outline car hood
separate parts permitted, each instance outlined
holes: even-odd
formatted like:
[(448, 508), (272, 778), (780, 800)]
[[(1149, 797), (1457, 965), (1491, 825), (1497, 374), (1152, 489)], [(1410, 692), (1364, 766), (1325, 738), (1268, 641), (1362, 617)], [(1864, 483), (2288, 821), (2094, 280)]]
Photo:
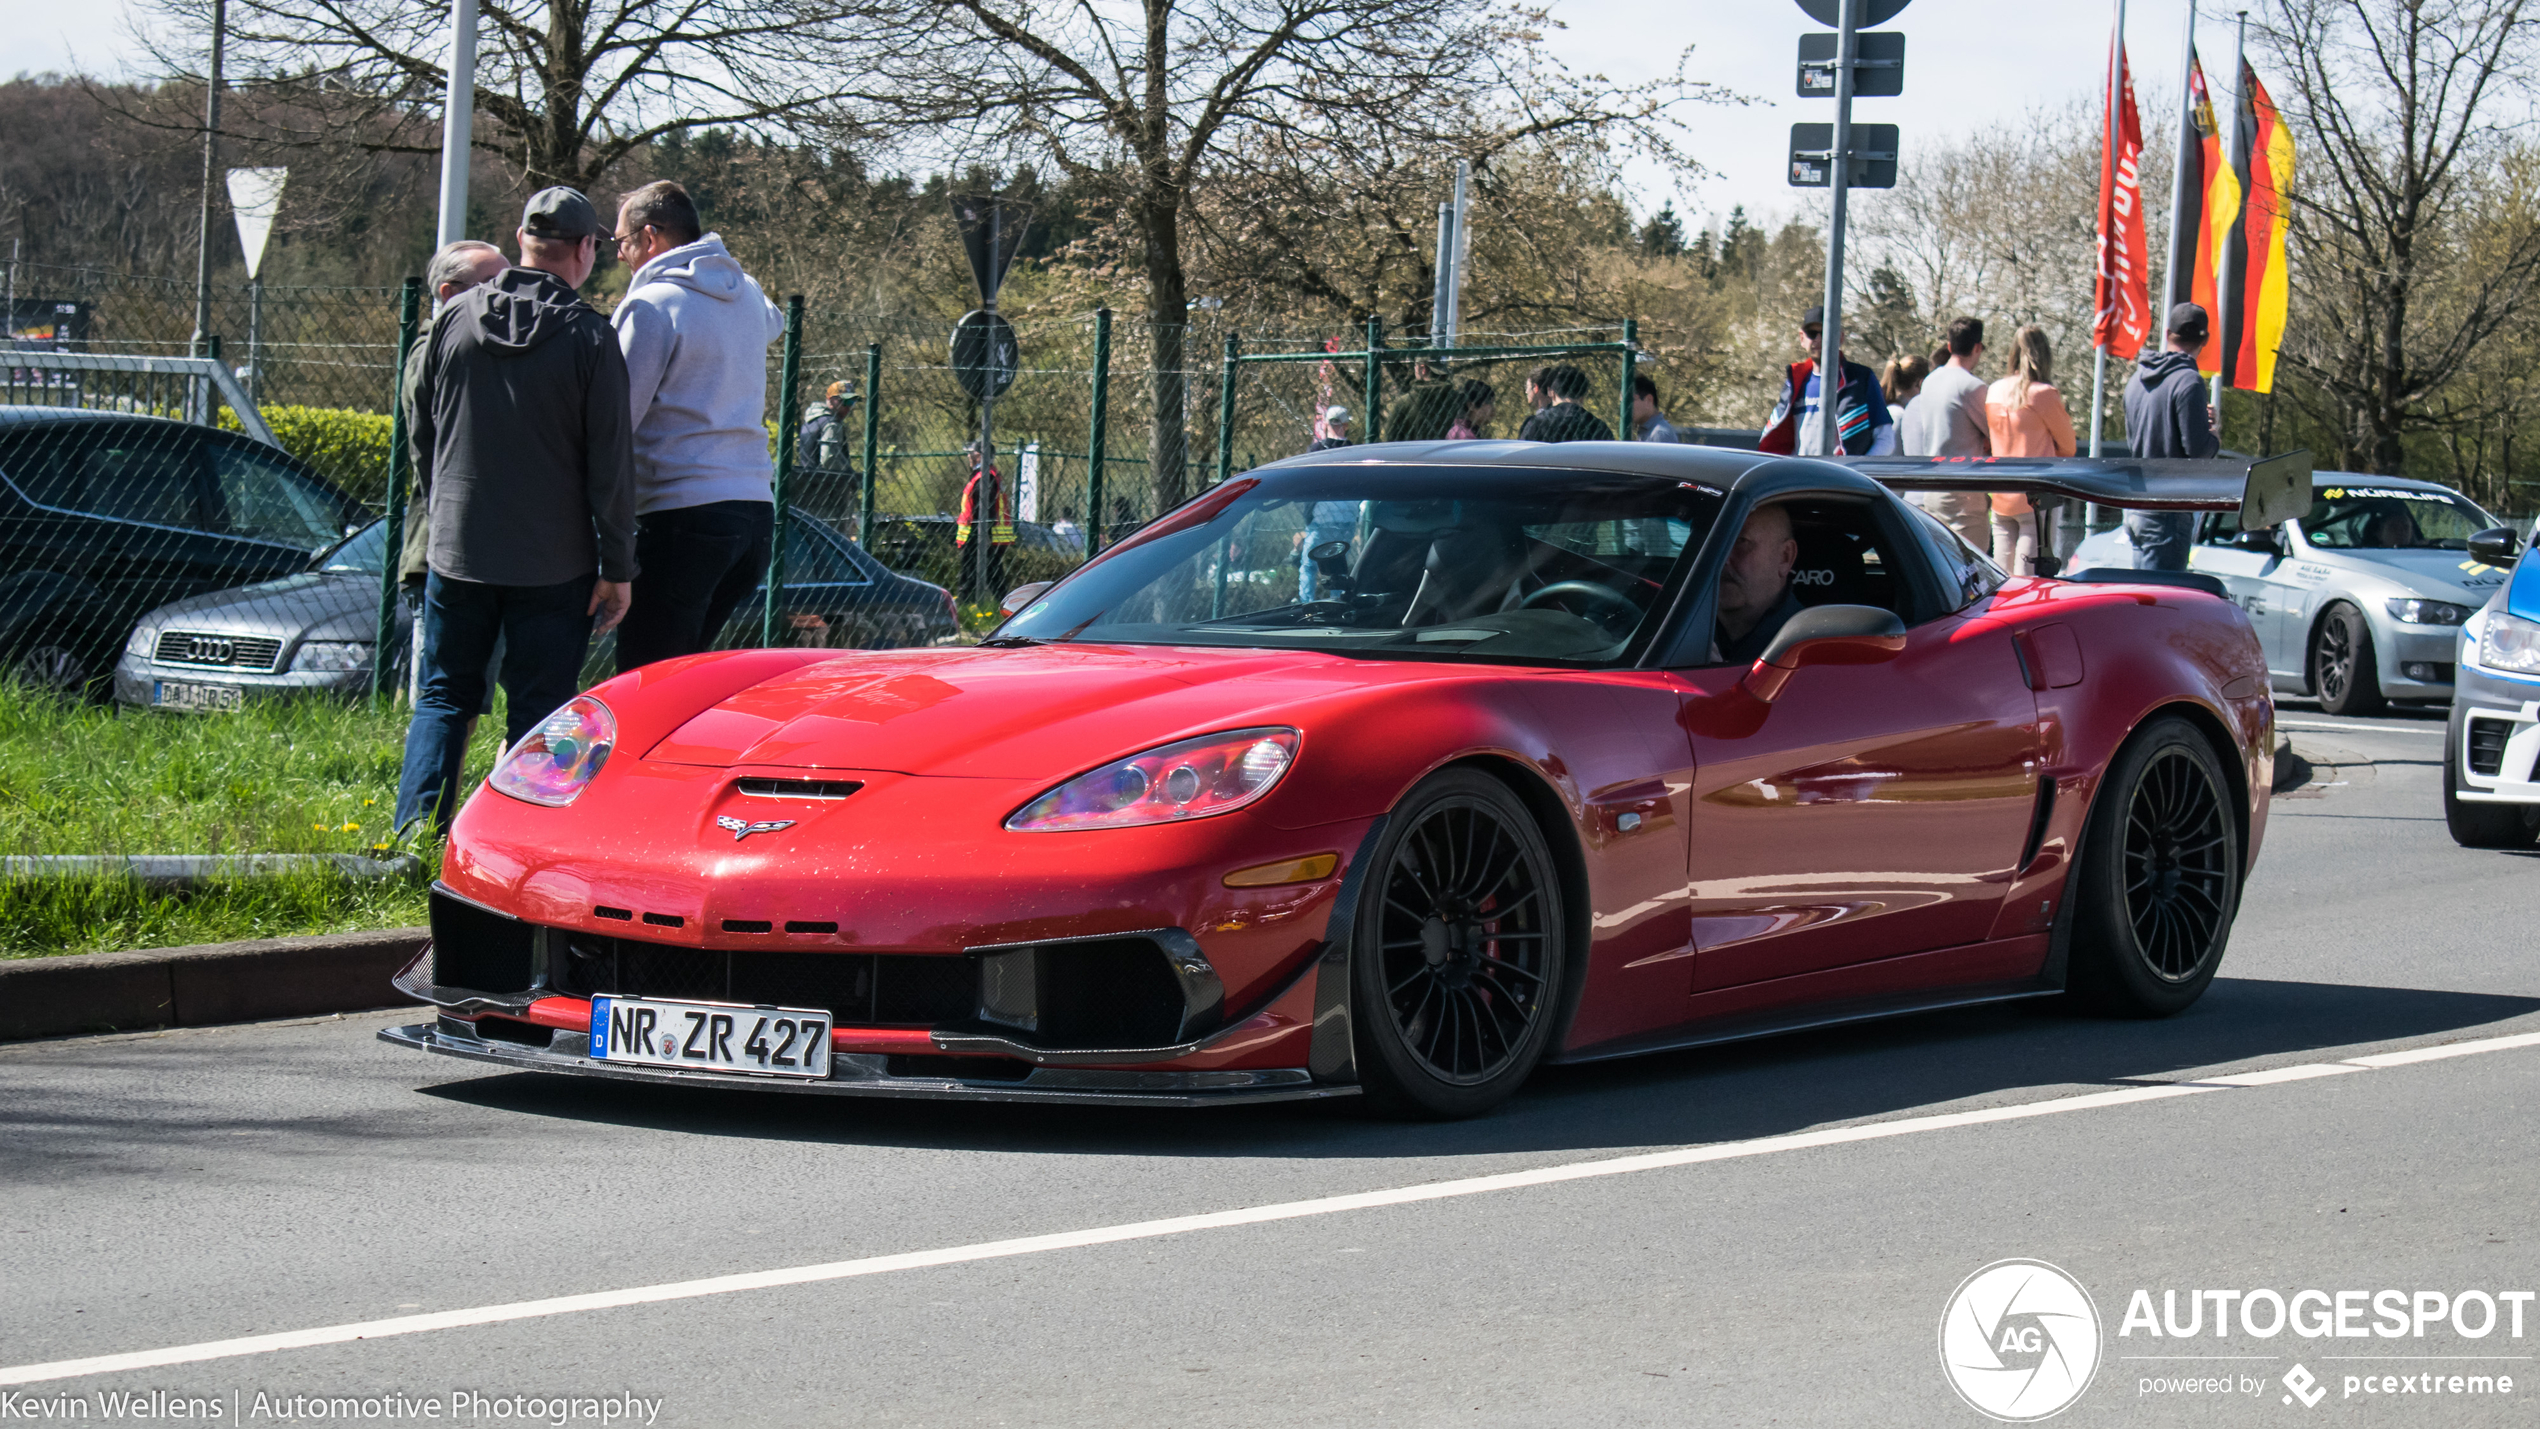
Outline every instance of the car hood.
[(2418, 595), (2479, 607), (2506, 580), (2509, 573), (2473, 560), (2465, 552), (2427, 549), (2359, 550), (2314, 550), (2293, 559), (2395, 581)]
[(876, 651), (808, 665), (737, 693), (688, 719), (646, 753), (651, 761), (687, 765), (809, 767), (982, 778), (1055, 778), (1191, 735), (1258, 725), (1298, 723), (1302, 705), (1376, 684), (1473, 677), (1482, 667), (1354, 660), (1315, 652), (1108, 646)]
[(211, 592), (170, 603), (151, 611), (140, 623), (155, 629), (177, 628), (223, 634), (256, 634), (285, 639), (373, 639), (380, 598), (378, 577), (354, 573), (311, 571), (249, 586)]

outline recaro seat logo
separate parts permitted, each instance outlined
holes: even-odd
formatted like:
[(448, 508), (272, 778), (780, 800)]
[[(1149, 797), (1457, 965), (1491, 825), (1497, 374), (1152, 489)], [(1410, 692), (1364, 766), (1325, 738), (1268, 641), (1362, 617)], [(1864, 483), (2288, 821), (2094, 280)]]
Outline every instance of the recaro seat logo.
[(2101, 1359), (2101, 1322), (2087, 1291), (2068, 1274), (2042, 1260), (2010, 1259), (1984, 1266), (1960, 1284), (1943, 1310), (1939, 1341), (1941, 1363), (1952, 1387), (1971, 1407), (1993, 1419), (2017, 1423), (2046, 1419), (2073, 1405), (2088, 1388)]

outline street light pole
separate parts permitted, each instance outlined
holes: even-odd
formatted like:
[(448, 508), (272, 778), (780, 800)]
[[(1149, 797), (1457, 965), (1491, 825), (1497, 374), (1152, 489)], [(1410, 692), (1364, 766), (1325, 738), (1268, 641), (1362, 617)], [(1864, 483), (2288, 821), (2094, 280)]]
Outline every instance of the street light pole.
[(212, 37), (204, 116), (202, 183), (198, 227), (198, 269), (194, 329), (188, 351), (197, 357), (205, 354), (209, 324), (210, 239), (213, 231), (212, 210), (214, 187), (219, 178), (217, 140), (225, 35), (225, 0), (214, 0), (212, 12)]
[(450, 53), (445, 94), (444, 128), (436, 248), (465, 237), (472, 142), (473, 89), (478, 23), (478, 0), (452, 0)]

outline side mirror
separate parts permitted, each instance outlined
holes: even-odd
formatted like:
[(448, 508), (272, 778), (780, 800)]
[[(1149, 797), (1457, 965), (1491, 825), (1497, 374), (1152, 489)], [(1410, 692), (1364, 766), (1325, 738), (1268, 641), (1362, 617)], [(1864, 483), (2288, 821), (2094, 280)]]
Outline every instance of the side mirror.
[(2282, 535), (2275, 527), (2238, 531), (2231, 538), (2229, 543), (2234, 549), (2267, 555), (2280, 555), (2283, 550)]
[(2523, 541), (2512, 528), (2499, 527), (2477, 532), (2467, 539), (2467, 552), (2473, 560), (2492, 566), (2511, 567), (2523, 552)]
[(1894, 612), (1871, 606), (1835, 604), (1809, 608), (1790, 618), (1741, 683), (1757, 700), (1770, 704), (1797, 670), (1813, 665), (1851, 665), (1881, 663), (1901, 651), (1906, 643), (1905, 627)]
[(1051, 581), (1038, 581), (1024, 584), (1008, 592), (1000, 602), (1000, 611), (1007, 616), (1015, 615), (1056, 583)]

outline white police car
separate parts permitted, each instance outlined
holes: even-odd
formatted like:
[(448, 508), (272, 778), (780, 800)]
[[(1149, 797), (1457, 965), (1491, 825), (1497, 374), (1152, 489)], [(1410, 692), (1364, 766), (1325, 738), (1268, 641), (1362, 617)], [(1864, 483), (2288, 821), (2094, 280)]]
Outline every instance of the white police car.
[(2467, 548), (2475, 559), (2513, 572), (2460, 631), (2456, 692), (2445, 740), (2444, 806), (2449, 832), (2464, 847), (2528, 847), (2540, 831), (2540, 688), (2540, 563), (2528, 558), (2526, 543), (2508, 528), (2478, 532)]

